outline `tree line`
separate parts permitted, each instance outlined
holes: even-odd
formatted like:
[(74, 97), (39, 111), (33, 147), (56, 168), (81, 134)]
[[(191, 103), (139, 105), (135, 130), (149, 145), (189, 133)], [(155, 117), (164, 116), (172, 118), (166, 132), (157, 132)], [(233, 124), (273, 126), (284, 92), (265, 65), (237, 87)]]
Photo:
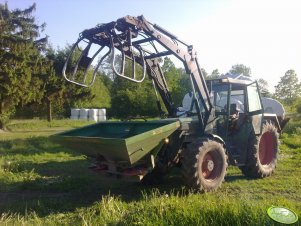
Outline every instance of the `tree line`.
[[(68, 45), (61, 49), (54, 49), (48, 43), (48, 37), (40, 37), (47, 24), (37, 24), (33, 13), (36, 8), (35, 4), (23, 10), (19, 9), (10, 10), (7, 3), (0, 5), (0, 129), (4, 129), (8, 121), (13, 117), (38, 117), (47, 118), (50, 122), (53, 117), (69, 117), (71, 107), (84, 108), (108, 108), (108, 116), (120, 118), (139, 115), (152, 117), (159, 115), (156, 103), (156, 96), (150, 80), (146, 80), (142, 83), (133, 83), (114, 76), (110, 69), (99, 71), (94, 85), (89, 89), (80, 87), (65, 81), (61, 74), (64, 63), (72, 46)], [(176, 106), (180, 106), (183, 97), (190, 89), (189, 76), (185, 76), (185, 70), (178, 67), (167, 57), (162, 60), (162, 69), (166, 76), (170, 91)], [(301, 85), (294, 70), (288, 70), (275, 88), (274, 97), (291, 106), (296, 106), (301, 113)], [(232, 65), (229, 74), (242, 74), (246, 76), (251, 76), (251, 69), (243, 64)], [(209, 79), (219, 78), (223, 75), (216, 69), (209, 74), (202, 68), (203, 75)], [(259, 79), (258, 83), (265, 96), (272, 96), (268, 91), (268, 83), (263, 79)]]

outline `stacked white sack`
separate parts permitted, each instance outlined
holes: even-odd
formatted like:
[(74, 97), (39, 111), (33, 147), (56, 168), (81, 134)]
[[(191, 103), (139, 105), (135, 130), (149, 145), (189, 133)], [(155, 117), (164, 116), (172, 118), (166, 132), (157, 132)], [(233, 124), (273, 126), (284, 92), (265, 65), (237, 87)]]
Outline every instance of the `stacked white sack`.
[(98, 121), (106, 121), (106, 109), (104, 108), (100, 109), (98, 109)]
[(78, 109), (72, 108), (71, 110), (71, 114), (70, 119), (74, 120), (78, 120), (79, 118), (80, 113), (80, 109)]
[(88, 110), (90, 109), (86, 109), (82, 108), (81, 110), (80, 108), (80, 114), (79, 119), (82, 120), (87, 120), (88, 118)]
[(88, 113), (89, 117), (89, 120), (97, 122), (98, 120), (98, 109), (89, 109)]

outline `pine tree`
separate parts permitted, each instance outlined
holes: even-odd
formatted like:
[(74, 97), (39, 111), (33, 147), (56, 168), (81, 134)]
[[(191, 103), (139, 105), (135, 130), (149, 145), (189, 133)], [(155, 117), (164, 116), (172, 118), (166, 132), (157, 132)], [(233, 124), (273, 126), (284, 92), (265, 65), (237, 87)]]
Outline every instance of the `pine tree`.
[(39, 25), (35, 22), (35, 18), (32, 14), (36, 8), (35, 4), (24, 10), (16, 9), (12, 11), (8, 9), (7, 3), (4, 4), (0, 4), (0, 89), (0, 129), (5, 129), (5, 125), (14, 112), (15, 108), (18, 104), (25, 104), (31, 101), (36, 101), (41, 99), (43, 94), (41, 91), (42, 82), (38, 77), (45, 75), (46, 71), (44, 65), (46, 60), (42, 53), (47, 42), (47, 37), (43, 38), (38, 38), (45, 27), (45, 24)]

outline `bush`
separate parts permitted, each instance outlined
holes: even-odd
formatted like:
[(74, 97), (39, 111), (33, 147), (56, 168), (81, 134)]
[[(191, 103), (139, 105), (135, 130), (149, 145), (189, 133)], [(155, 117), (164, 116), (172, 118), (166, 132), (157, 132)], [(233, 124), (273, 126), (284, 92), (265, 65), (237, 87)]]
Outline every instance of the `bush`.
[(297, 113), (301, 113), (301, 100), (299, 100), (296, 106)]
[(297, 115), (295, 118), (291, 119), (287, 125), (285, 127), (283, 132), (290, 134), (301, 134), (301, 120), (297, 118)]

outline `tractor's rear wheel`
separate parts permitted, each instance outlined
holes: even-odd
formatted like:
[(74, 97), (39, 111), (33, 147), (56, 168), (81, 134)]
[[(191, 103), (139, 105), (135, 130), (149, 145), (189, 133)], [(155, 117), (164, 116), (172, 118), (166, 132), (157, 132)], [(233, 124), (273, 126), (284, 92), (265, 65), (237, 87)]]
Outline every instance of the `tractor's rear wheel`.
[(198, 141), (191, 143), (193, 144), (188, 145), (187, 150), (184, 150), (183, 154), (182, 165), (182, 174), (187, 186), (195, 190), (204, 191), (213, 191), (217, 189), (222, 183), (226, 174), (227, 164), (227, 157), (225, 153), (225, 150), (221, 144), (215, 141), (211, 140), (207, 141), (201, 140), (196, 140)]
[(262, 135), (258, 136), (253, 135), (255, 134), (250, 135), (248, 147), (247, 160), (246, 165), (241, 167), (242, 173), (248, 177), (255, 178), (260, 178), (270, 176), (274, 171), (276, 167), (277, 163), (277, 159), (279, 150), (278, 133), (276, 127), (271, 123), (267, 123), (263, 125)]

